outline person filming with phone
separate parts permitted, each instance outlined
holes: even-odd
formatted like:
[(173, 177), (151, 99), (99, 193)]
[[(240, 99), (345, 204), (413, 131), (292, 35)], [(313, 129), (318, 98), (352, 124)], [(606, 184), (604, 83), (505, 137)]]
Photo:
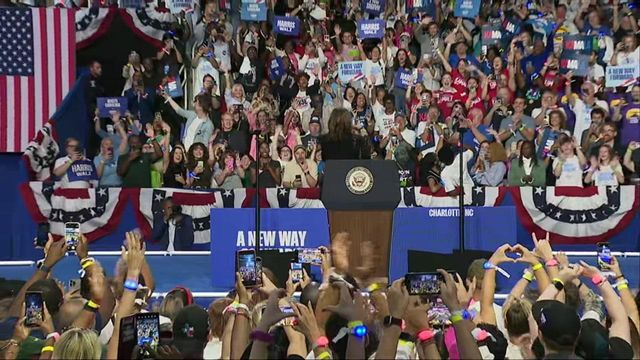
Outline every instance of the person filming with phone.
[(311, 160), (306, 158), (306, 148), (301, 145), (295, 146), (294, 154), (294, 158), (285, 168), (283, 176), (283, 186), (291, 188), (302, 188), (315, 187), (317, 184), (317, 165)]
[(97, 185), (98, 181), (98, 177), (96, 169), (92, 161), (88, 160), (84, 155), (84, 151), (81, 147), (78, 139), (70, 137), (65, 140), (65, 148), (66, 156), (57, 159), (55, 163), (53, 173), (59, 180), (60, 187), (65, 188), (90, 188)]
[(162, 203), (162, 207), (160, 211), (154, 213), (154, 220), (152, 238), (155, 243), (162, 249), (170, 252), (179, 251), (190, 250), (194, 241), (194, 226), (192, 217), (182, 213), (181, 206), (175, 204), (172, 197), (167, 197)]

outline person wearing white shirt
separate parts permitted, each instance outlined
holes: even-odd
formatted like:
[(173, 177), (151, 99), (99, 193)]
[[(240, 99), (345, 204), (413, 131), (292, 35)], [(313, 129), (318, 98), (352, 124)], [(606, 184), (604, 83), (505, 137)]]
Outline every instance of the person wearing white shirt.
[(299, 69), (305, 72), (309, 77), (308, 83), (314, 84), (317, 80), (321, 82), (324, 80), (323, 69), (327, 61), (323, 51), (318, 51), (315, 41), (307, 43), (304, 56), (300, 59), (299, 64)]
[(582, 135), (585, 130), (588, 129), (591, 123), (591, 112), (594, 108), (599, 107), (603, 109), (607, 114), (609, 111), (609, 107), (607, 101), (600, 100), (595, 97), (595, 87), (594, 83), (588, 82), (583, 83), (581, 87), (581, 93), (578, 98), (573, 95), (571, 88), (571, 75), (570, 73), (566, 75), (567, 79), (565, 90), (571, 111), (575, 113), (575, 125), (573, 131), (573, 135), (577, 137)]
[(608, 145), (603, 145), (599, 148), (598, 157), (591, 157), (591, 165), (585, 177), (585, 183), (589, 184), (592, 183), (596, 186), (616, 186), (624, 183), (624, 176), (621, 164), (613, 155), (613, 149)]
[(618, 43), (611, 58), (610, 64), (614, 66), (619, 65), (636, 64), (640, 63), (640, 48), (637, 44), (636, 39), (634, 34), (625, 36), (622, 42)]
[(367, 58), (362, 51), (363, 62), (363, 71), (364, 77), (368, 84), (376, 86), (384, 85), (385, 73), (385, 63), (383, 59), (381, 59), (381, 52), (380, 48), (376, 46), (371, 51), (371, 59)]
[(583, 168), (586, 162), (586, 160), (579, 146), (576, 146), (576, 140), (567, 136), (563, 136), (558, 139), (559, 151), (558, 157), (554, 159), (552, 166), (554, 175), (557, 177), (555, 186), (569, 186), (582, 187), (583, 185), (582, 180)]
[(438, 153), (438, 157), (441, 162), (446, 165), (441, 172), (440, 176), (446, 192), (450, 195), (457, 195), (456, 189), (461, 185), (469, 191), (475, 185), (468, 171), (468, 163), (473, 160), (474, 154), (473, 150), (467, 149), (462, 153), (462, 168), (463, 172), (462, 181), (462, 185), (460, 182), (460, 173), (461, 159), (460, 155), (455, 153), (450, 146), (444, 146)]
[(393, 96), (387, 95), (384, 99), (384, 110), (382, 113), (374, 114), (375, 118), (374, 132), (378, 135), (382, 137), (386, 137), (391, 129), (394, 125), (395, 121), (395, 105)]
[(402, 143), (406, 143), (408, 145), (412, 148), (415, 148), (416, 134), (413, 130), (406, 128), (407, 122), (406, 118), (403, 114), (395, 115), (393, 127), (389, 131), (389, 135), (382, 138), (381, 141), (381, 147), (386, 147), (387, 151), (392, 151), (396, 148)]

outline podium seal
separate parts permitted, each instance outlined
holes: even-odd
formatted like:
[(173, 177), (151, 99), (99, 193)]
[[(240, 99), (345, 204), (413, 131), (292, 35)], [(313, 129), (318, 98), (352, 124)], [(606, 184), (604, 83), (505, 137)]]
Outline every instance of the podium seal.
[(372, 189), (374, 181), (373, 176), (370, 170), (364, 167), (359, 166), (353, 168), (347, 173), (345, 181), (348, 190), (352, 193), (358, 195), (362, 195), (368, 193)]

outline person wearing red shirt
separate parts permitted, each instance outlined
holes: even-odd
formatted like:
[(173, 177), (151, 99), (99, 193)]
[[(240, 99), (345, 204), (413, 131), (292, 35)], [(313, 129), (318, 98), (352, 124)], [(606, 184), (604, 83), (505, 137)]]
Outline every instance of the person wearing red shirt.
[(485, 114), (485, 108), (484, 103), (481, 97), (482, 90), (479, 86), (478, 79), (474, 77), (470, 77), (467, 82), (468, 88), (468, 93), (464, 100), (465, 102), (465, 106), (467, 110), (471, 110), (472, 108), (476, 108), (480, 110)]
[(451, 115), (451, 110), (455, 101), (460, 101), (462, 98), (457, 89), (451, 86), (452, 84), (452, 78), (450, 74), (446, 73), (442, 77), (441, 81), (442, 85), (440, 89), (435, 93), (436, 103), (441, 112), (445, 118)]

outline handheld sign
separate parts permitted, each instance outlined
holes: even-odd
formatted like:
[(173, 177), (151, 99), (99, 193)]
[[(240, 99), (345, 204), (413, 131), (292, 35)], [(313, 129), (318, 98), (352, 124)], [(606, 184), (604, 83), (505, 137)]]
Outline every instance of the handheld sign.
[(283, 76), (285, 71), (284, 66), (284, 64), (281, 57), (277, 57), (273, 59), (272, 60), (270, 64), (270, 72), (272, 80), (278, 80)]
[(373, 38), (380, 39), (384, 37), (385, 25), (385, 21), (380, 19), (376, 19), (374, 20), (359, 20), (357, 28), (357, 35), (359, 39)]
[(247, 3), (243, 2), (241, 5), (241, 20), (248, 21), (266, 21), (267, 17), (267, 7), (266, 2), (251, 3)]
[(181, 12), (182, 11), (186, 11), (193, 8), (193, 0), (168, 0), (166, 3), (167, 7), (173, 15)]
[(586, 35), (565, 35), (563, 38), (563, 52), (574, 52), (582, 54), (590, 55), (592, 51), (597, 51), (597, 42), (598, 41), (594, 42), (595, 37)]
[(300, 29), (300, 22), (299, 18), (295, 17), (285, 16), (274, 16), (274, 32), (279, 34), (291, 36), (295, 36), (299, 35)]
[(97, 172), (94, 165), (93, 161), (86, 159), (74, 161), (72, 165), (67, 169), (67, 175), (69, 182), (78, 181), (83, 181), (98, 180)]
[(338, 63), (338, 76), (341, 81), (345, 84), (353, 80), (357, 80), (363, 76), (363, 61), (353, 61), (351, 62), (342, 62)]
[(474, 18), (479, 14), (481, 0), (456, 0), (454, 12), (454, 16), (458, 17), (469, 18)]
[(563, 51), (560, 60), (559, 69), (561, 74), (565, 74), (572, 70), (574, 76), (584, 77), (588, 75), (588, 65), (589, 55), (575, 53)]
[(99, 112), (99, 116), (103, 118), (107, 118), (111, 117), (110, 111), (118, 111), (122, 116), (128, 109), (128, 102), (126, 97), (98, 97), (97, 100), (97, 105)]
[(165, 88), (165, 90), (170, 97), (174, 98), (178, 98), (183, 96), (183, 93), (181, 85), (181, 81), (179, 77), (170, 77)]
[(378, 15), (385, 10), (385, 0), (363, 0), (362, 7), (363, 11), (370, 14), (374, 15)]
[(414, 74), (412, 70), (407, 70), (403, 68), (399, 68), (396, 72), (395, 77), (395, 87), (398, 88), (406, 90), (410, 85), (413, 85), (413, 78)]
[(632, 64), (628, 64), (615, 66), (608, 66), (606, 70), (606, 87), (613, 87), (628, 86), (634, 83), (640, 75), (640, 66), (637, 62)]

